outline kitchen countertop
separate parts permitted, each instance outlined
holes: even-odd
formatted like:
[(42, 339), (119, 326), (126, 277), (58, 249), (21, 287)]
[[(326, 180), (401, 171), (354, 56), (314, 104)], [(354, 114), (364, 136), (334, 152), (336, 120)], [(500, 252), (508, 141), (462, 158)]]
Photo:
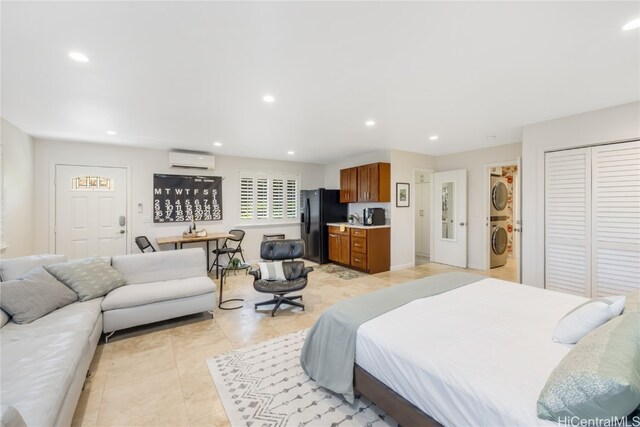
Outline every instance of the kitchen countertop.
[(385, 228), (390, 228), (390, 224), (371, 226), (364, 225), (360, 224), (350, 224), (346, 222), (341, 222), (343, 223), (327, 223), (327, 226), (343, 226), (343, 225), (348, 228), (368, 229)]

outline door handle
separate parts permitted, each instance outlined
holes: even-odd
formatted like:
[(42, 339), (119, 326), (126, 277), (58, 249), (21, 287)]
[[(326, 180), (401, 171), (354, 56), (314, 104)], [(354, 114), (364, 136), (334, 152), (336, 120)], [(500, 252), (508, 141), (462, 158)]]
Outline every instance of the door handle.
[(123, 229), (122, 229), (118, 232), (114, 234), (124, 234), (127, 232)]
[(460, 222), (459, 224), (460, 226), (464, 226), (467, 224), (464, 222)]

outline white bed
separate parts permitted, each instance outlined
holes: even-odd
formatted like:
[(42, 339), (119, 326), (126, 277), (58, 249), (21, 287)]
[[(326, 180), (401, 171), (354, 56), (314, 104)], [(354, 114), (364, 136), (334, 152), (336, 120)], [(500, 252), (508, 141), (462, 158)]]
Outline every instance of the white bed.
[(557, 425), (551, 422), (539, 419), (536, 414), (536, 401), (549, 375), (561, 359), (569, 352), (572, 346), (554, 343), (551, 339), (554, 326), (569, 311), (588, 298), (545, 290), (489, 278), (442, 294), (417, 300), (375, 318), (361, 325), (357, 333), (355, 363), (445, 426), (508, 426)]

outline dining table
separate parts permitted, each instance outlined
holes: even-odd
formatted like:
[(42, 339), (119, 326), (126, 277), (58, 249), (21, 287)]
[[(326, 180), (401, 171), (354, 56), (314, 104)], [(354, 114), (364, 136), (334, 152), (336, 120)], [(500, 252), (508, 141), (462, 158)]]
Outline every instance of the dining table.
[[(164, 244), (173, 244), (175, 249), (182, 249), (184, 244), (207, 242), (206, 243), (207, 248), (206, 252), (207, 272), (211, 268), (210, 261), (210, 242), (214, 242), (216, 252), (219, 248), (219, 240), (234, 237), (233, 235), (225, 232), (221, 233), (209, 233), (208, 231), (206, 236), (177, 236), (157, 237), (156, 241), (159, 245)], [(216, 277), (217, 275), (217, 268), (216, 270)]]

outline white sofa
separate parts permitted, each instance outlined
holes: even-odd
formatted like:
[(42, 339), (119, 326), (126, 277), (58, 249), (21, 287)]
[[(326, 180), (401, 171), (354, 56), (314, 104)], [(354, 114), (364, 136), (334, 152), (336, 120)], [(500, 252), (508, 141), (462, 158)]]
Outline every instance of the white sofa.
[[(216, 305), (215, 283), (207, 277), (204, 250), (196, 249), (117, 256), (111, 260), (113, 266), (125, 277), (128, 284), (114, 290), (104, 297), (68, 305), (28, 324), (19, 325), (9, 320), (0, 330), (0, 402), (2, 406), (1, 426), (70, 426), (88, 369), (102, 332), (109, 333), (126, 328), (181, 316), (208, 311), (213, 312)], [(31, 269), (65, 261), (64, 255), (37, 255), (28, 257), (0, 260), (0, 274), (5, 281), (19, 278)]]

